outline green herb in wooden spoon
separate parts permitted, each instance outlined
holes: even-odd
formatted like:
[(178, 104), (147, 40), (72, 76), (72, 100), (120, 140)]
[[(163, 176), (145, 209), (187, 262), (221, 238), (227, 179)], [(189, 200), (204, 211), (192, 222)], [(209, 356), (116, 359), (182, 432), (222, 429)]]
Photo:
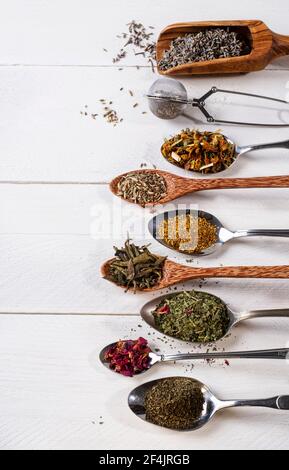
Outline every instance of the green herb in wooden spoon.
[(147, 246), (138, 246), (132, 243), (131, 243), (129, 239), (125, 242), (125, 247), (119, 249), (115, 247), (115, 256), (109, 266), (109, 279), (119, 285), (128, 287), (127, 289), (131, 288), (146, 289), (158, 284), (163, 275), (163, 265), (166, 257), (156, 255), (150, 252)]

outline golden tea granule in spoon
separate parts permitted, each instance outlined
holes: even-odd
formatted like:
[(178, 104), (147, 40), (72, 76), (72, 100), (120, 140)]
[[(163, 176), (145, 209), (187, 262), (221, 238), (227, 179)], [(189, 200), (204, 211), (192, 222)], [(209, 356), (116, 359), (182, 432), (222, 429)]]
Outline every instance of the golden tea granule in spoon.
[(157, 237), (163, 241), (167, 246), (189, 254), (200, 253), (213, 245), (217, 242), (217, 227), (204, 217), (195, 217), (190, 214), (184, 214), (180, 215), (177, 215), (173, 217), (165, 218), (159, 223)]

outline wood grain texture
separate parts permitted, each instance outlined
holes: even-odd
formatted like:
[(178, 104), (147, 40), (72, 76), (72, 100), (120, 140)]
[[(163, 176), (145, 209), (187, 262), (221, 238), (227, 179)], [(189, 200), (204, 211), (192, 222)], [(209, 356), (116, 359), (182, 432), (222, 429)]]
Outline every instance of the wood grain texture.
[[(289, 279), (289, 265), (277, 266), (243, 266), (221, 267), (214, 267), (204, 268), (184, 266), (167, 259), (164, 264), (163, 271), (163, 276), (158, 284), (151, 288), (140, 290), (147, 292), (153, 292), (157, 290), (164, 289), (170, 286), (194, 279), (213, 278), (250, 278)], [(110, 264), (112, 260), (112, 258), (103, 264), (100, 270), (103, 277), (107, 280), (111, 282), (109, 271)]]
[(272, 33), (273, 35), (272, 53), (273, 59), (289, 54), (289, 36), (287, 36), (275, 33)]
[(182, 266), (170, 260), (165, 261), (164, 276), (160, 284), (160, 288), (162, 288), (191, 279), (200, 278), (209, 278), (214, 277), (219, 278), (262, 278), (289, 279), (289, 266), (241, 266), (225, 267), (193, 268), (186, 266)]
[(236, 21), (218, 21), (178, 23), (167, 26), (160, 34), (157, 43), (157, 61), (159, 62), (163, 55), (165, 50), (168, 50), (172, 41), (176, 38), (186, 34), (200, 31), (206, 28), (229, 27), (240, 34), (250, 46), (250, 53), (237, 57), (190, 63), (177, 66), (164, 71), (158, 67), (158, 73), (171, 76), (181, 75), (239, 73), (263, 70), (274, 58), (289, 54), (289, 36), (280, 36), (273, 33), (261, 20), (238, 20)]
[[(258, 177), (252, 178), (212, 178), (194, 179), (184, 178), (162, 170), (137, 170), (132, 173), (157, 173), (165, 179), (167, 187), (167, 195), (156, 203), (148, 203), (147, 206), (152, 206), (158, 204), (164, 204), (174, 200), (190, 193), (206, 190), (212, 190), (250, 188), (289, 188), (289, 176), (286, 175), (282, 176)], [(117, 195), (119, 182), (121, 178), (130, 173), (128, 172), (113, 179), (110, 184), (110, 189), (113, 194)], [(130, 202), (134, 201), (126, 200)]]

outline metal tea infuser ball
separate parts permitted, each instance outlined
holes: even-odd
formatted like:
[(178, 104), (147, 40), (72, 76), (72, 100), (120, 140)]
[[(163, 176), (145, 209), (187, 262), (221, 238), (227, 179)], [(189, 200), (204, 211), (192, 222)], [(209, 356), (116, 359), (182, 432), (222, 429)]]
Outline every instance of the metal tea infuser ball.
[(214, 117), (206, 110), (206, 100), (213, 95), (217, 93), (232, 94), (262, 99), (287, 104), (287, 101), (261, 95), (222, 89), (220, 89), (214, 86), (200, 98), (195, 98), (189, 99), (185, 86), (180, 82), (174, 79), (168, 78), (162, 78), (156, 80), (151, 86), (146, 96), (147, 96), (151, 112), (156, 116), (162, 119), (173, 119), (184, 113), (185, 109), (189, 106), (196, 108), (198, 108), (205, 117), (208, 123), (225, 124), (250, 125), (255, 126), (278, 127), (289, 127), (289, 123), (285, 124), (262, 123), (248, 122), (243, 122), (223, 120)]

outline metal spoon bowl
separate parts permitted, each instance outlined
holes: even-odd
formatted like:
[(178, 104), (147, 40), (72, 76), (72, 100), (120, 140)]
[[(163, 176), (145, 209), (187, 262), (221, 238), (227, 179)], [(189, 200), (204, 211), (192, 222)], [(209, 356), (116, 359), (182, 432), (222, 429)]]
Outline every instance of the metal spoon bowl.
[[(148, 228), (151, 235), (160, 243), (170, 249), (191, 256), (206, 256), (212, 254), (230, 240), (243, 237), (261, 236), (280, 237), (289, 237), (289, 229), (255, 229), (232, 231), (224, 227), (217, 217), (207, 212), (199, 210), (183, 209), (178, 209), (169, 211), (155, 215), (148, 223)], [(197, 221), (198, 218), (204, 218), (216, 227), (216, 233), (217, 239), (215, 243), (201, 252), (199, 253), (191, 253), (187, 251), (175, 248), (166, 243), (158, 234), (158, 230), (160, 225), (163, 221), (181, 215), (191, 215)], [(195, 244), (197, 244), (197, 239)]]
[[(199, 418), (195, 420), (195, 421), (190, 429), (183, 431), (188, 431), (195, 430), (205, 425), (212, 417), (218, 409), (218, 401), (213, 395), (207, 386), (195, 379), (190, 379), (194, 382), (195, 386), (199, 388), (203, 395), (204, 401), (203, 409), (201, 414)], [(143, 420), (146, 421), (145, 399), (146, 395), (151, 389), (153, 387), (165, 379), (158, 379), (143, 384), (137, 387), (129, 394), (128, 399), (128, 405), (133, 413)]]
[[(282, 141), (270, 143), (241, 146), (238, 145), (232, 140), (223, 134), (222, 134), (226, 141), (231, 145), (232, 149), (232, 154), (233, 158), (232, 163), (228, 167), (218, 171), (216, 171), (212, 174), (222, 173), (226, 171), (234, 165), (237, 161), (240, 156), (248, 153), (252, 151), (260, 150), (265, 149), (272, 149), (276, 148), (289, 149), (289, 140)], [(202, 174), (202, 171), (191, 170), (187, 170), (183, 169), (188, 173), (195, 173)], [(176, 162), (169, 161), (169, 163), (179, 168), (183, 168)], [(164, 156), (163, 151), (163, 144), (160, 151), (167, 162), (169, 160)], [(208, 174), (210, 173), (205, 173)]]
[[(243, 321), (255, 318), (284, 317), (289, 317), (289, 309), (275, 309), (259, 310), (255, 310), (244, 312), (239, 314), (234, 312), (226, 305), (229, 321), (227, 330), (223, 336), (224, 337), (230, 333), (233, 328), (242, 321)], [(142, 318), (147, 324), (160, 333), (165, 334), (156, 326), (154, 317), (152, 313), (156, 308), (163, 300), (168, 299), (173, 297), (178, 293), (172, 293), (170, 294), (165, 294), (156, 298), (146, 303), (142, 308), (140, 312)], [(210, 294), (213, 297), (221, 301), (216, 295)]]
[[(289, 410), (289, 396), (278, 396), (266, 399), (252, 400), (232, 400), (224, 401), (220, 400), (215, 396), (213, 394), (207, 386), (198, 380), (192, 378), (191, 380), (194, 382), (195, 386), (199, 388), (203, 395), (204, 403), (202, 412), (199, 418), (195, 420), (190, 429), (179, 431), (191, 431), (199, 429), (208, 423), (216, 413), (218, 411), (224, 408), (246, 406), (254, 406), (271, 408), (283, 410)], [(137, 387), (131, 391), (128, 397), (128, 406), (135, 415), (145, 421), (146, 421), (145, 398), (150, 389), (160, 382), (168, 378), (164, 378), (145, 383)]]
[[(226, 171), (230, 168), (236, 163), (237, 159), (238, 156), (245, 152), (246, 151), (242, 152), (243, 147), (240, 147), (236, 146), (234, 142), (226, 136), (222, 134), (223, 136), (232, 147), (232, 150), (233, 160), (230, 166), (219, 171), (215, 171), (214, 173), (206, 173), (202, 171), (190, 170), (188, 170), (179, 165), (180, 164), (176, 161), (172, 161), (167, 159), (163, 152), (164, 143), (163, 145), (162, 143), (161, 149), (161, 153), (166, 162), (167, 162), (176, 167), (185, 171), (188, 176), (190, 173), (203, 174), (207, 176), (211, 174), (213, 175), (218, 173), (222, 173)], [(247, 152), (249, 151), (248, 149)]]
[[(168, 211), (155, 215), (151, 220), (150, 218), (148, 225), (148, 229), (153, 238), (165, 247), (177, 252), (192, 256), (203, 256), (212, 254), (216, 250), (219, 245), (223, 245), (231, 232), (226, 233), (228, 229), (221, 230), (223, 227), (220, 221), (216, 217), (209, 213), (204, 211), (199, 210), (183, 209), (175, 209), (177, 210)], [(191, 215), (196, 221), (200, 217), (206, 218), (211, 224), (215, 225), (216, 229), (217, 241), (213, 245), (199, 253), (190, 253), (184, 250), (175, 248), (165, 242), (163, 238), (158, 235), (158, 231), (160, 224), (164, 221), (182, 215)], [(195, 244), (197, 244), (197, 240), (195, 240)], [(288, 237), (289, 235), (289, 229), (288, 231)]]

